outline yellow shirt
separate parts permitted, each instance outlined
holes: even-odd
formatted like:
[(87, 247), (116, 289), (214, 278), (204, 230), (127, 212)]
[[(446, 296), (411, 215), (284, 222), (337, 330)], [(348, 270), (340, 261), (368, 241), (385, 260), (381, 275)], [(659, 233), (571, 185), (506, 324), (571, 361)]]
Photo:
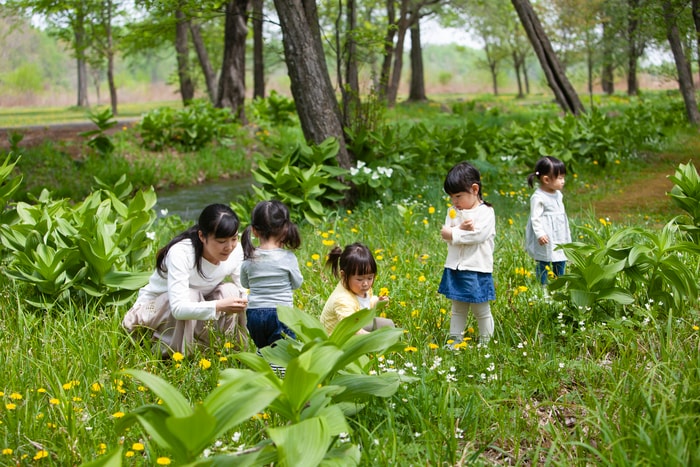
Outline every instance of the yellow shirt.
[[(328, 334), (330, 335), (339, 321), (362, 309), (356, 295), (351, 291), (345, 288), (340, 281), (325, 303), (320, 319)], [(378, 302), (378, 298), (373, 296), (372, 291), (369, 289), (368, 294), (370, 298), (370, 307), (374, 308)]]

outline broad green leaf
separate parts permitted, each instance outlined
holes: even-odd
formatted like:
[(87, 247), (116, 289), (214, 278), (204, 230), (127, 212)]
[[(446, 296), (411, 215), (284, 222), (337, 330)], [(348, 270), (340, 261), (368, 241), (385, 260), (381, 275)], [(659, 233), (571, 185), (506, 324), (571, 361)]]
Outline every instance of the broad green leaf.
[(283, 467), (315, 467), (320, 464), (326, 453), (331, 441), (331, 436), (323, 418), (316, 417), (291, 425), (272, 428), (268, 430), (269, 435), (277, 447), (278, 455), (278, 466)]
[(175, 417), (184, 417), (188, 416), (192, 413), (192, 409), (187, 401), (176, 388), (157, 376), (141, 370), (129, 369), (122, 372), (140, 380), (145, 385), (151, 389), (151, 391), (161, 399), (165, 408)]

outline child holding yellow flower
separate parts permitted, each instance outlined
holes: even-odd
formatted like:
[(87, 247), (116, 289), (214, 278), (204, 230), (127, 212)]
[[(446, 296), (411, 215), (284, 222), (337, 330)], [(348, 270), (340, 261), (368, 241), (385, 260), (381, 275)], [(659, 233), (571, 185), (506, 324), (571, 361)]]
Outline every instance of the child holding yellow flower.
[[(328, 334), (332, 333), (339, 321), (348, 317), (360, 310), (374, 308), (380, 301), (385, 302), (389, 300), (389, 295), (380, 293), (379, 297), (373, 295), (372, 288), (377, 271), (377, 264), (369, 248), (361, 243), (354, 243), (342, 249), (337, 245), (329, 254), (326, 264), (331, 267), (333, 275), (340, 278), (340, 281), (328, 299), (323, 309), (320, 319)], [(357, 334), (364, 334), (381, 327), (394, 327), (393, 320), (376, 316), (371, 324), (359, 330)]]
[(459, 345), (462, 341), (468, 313), (472, 312), (477, 321), (481, 343), (488, 343), (494, 332), (494, 321), (488, 301), (495, 300), (495, 289), (493, 279), (493, 258), (495, 231), (495, 214), (491, 205), (483, 200), (480, 173), (475, 167), (467, 162), (461, 162), (453, 167), (447, 174), (444, 184), (444, 191), (449, 195), (452, 205), (449, 209), (445, 224), (441, 230), (441, 238), (447, 242), (448, 248), (443, 274), (438, 291), (452, 301), (450, 328), (451, 347)]

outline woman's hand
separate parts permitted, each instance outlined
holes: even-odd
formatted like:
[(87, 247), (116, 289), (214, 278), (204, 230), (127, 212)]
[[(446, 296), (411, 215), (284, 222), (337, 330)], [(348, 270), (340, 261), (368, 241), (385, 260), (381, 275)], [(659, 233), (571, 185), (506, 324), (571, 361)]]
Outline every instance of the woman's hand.
[(216, 301), (216, 311), (229, 314), (238, 313), (244, 312), (247, 308), (248, 300), (247, 298), (227, 297)]

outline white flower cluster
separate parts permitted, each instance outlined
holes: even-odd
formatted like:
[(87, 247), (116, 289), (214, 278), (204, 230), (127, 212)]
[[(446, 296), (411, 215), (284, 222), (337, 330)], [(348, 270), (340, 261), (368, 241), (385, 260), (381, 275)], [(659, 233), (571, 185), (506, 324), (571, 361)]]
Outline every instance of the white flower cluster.
[(391, 179), (393, 173), (393, 169), (391, 168), (381, 166), (377, 167), (375, 172), (369, 167), (368, 167), (364, 161), (358, 161), (355, 167), (350, 168), (350, 173), (353, 177), (361, 173), (362, 174), (368, 175), (371, 179), (376, 180), (383, 176)]

